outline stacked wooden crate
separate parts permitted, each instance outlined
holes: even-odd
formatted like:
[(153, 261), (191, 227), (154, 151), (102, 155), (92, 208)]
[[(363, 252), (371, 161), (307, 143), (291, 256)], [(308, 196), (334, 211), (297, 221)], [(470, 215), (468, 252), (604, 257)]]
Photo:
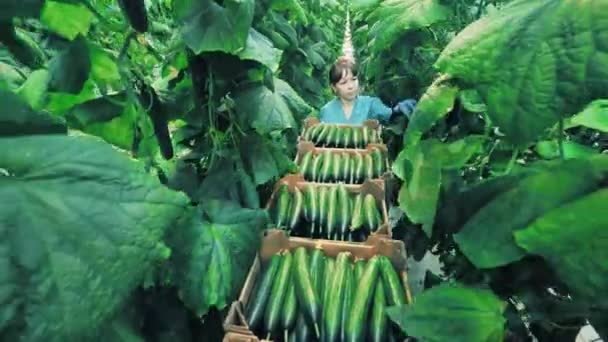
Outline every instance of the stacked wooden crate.
[[(377, 306), (399, 305), (411, 302), (406, 271), (406, 251), (402, 242), (393, 240), (389, 225), (386, 198), (386, 181), (390, 176), (386, 145), (381, 142), (380, 126), (377, 121), (368, 121), (362, 126), (324, 124), (315, 119), (308, 119), (299, 138), (298, 152), (295, 160), (300, 173), (286, 176), (277, 182), (266, 207), (274, 224), (263, 236), (261, 249), (253, 263), (239, 297), (232, 305), (224, 325), (226, 333), (224, 341), (260, 341), (264, 339), (274, 341), (311, 340), (343, 340), (357, 328), (363, 330), (357, 334), (359, 340), (370, 340), (399, 338), (400, 333)], [(323, 256), (324, 288), (314, 291), (320, 312), (310, 311), (310, 302), (299, 291), (305, 291), (302, 285), (293, 283), (311, 278), (318, 282), (318, 265), (302, 265), (303, 260), (315, 259), (315, 253)], [(363, 311), (370, 316), (363, 319), (364, 328), (352, 323), (347, 331), (348, 319), (361, 316), (360, 312), (351, 314), (347, 308), (349, 298), (373, 296)], [(370, 278), (344, 277), (359, 262)], [(330, 308), (337, 299), (345, 309), (338, 315)], [(273, 263), (291, 263), (278, 270), (269, 265)], [(298, 323), (287, 311), (294, 310), (298, 308)], [(341, 262), (345, 269), (333, 268)], [(355, 285), (349, 286), (345, 278), (353, 281)], [(260, 305), (267, 305), (263, 311)], [(337, 316), (341, 322), (335, 322)]]

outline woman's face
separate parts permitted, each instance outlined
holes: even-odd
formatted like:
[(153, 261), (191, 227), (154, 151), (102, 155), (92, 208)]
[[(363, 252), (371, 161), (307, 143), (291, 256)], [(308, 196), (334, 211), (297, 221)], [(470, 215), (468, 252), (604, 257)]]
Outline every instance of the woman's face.
[(332, 85), (332, 88), (337, 96), (343, 100), (352, 101), (355, 99), (358, 94), (359, 90), (359, 85), (357, 77), (353, 75), (351, 70), (345, 70), (342, 75), (342, 77), (337, 83)]

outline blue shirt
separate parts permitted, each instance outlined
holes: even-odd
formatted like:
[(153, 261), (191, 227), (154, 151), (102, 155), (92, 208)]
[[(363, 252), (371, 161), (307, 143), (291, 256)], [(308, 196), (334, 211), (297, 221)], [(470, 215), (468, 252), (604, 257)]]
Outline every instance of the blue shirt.
[(364, 96), (360, 95), (355, 99), (352, 110), (351, 117), (347, 119), (339, 99), (335, 98), (323, 106), (320, 111), (320, 121), (325, 123), (340, 124), (362, 125), (366, 119), (376, 119), (382, 122), (388, 121), (392, 114), (392, 109), (384, 105), (380, 99), (376, 97)]

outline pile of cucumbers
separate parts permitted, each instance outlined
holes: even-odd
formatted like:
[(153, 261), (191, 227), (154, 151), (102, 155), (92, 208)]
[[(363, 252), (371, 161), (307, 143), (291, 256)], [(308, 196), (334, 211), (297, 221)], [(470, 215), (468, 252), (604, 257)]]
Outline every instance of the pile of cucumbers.
[(307, 128), (304, 132), (302, 136), (304, 140), (312, 142), (317, 146), (336, 148), (352, 148), (359, 149), (366, 148), (369, 143), (381, 143), (378, 131), (366, 126), (338, 126), (334, 124), (320, 123)]
[(362, 183), (367, 179), (371, 179), (380, 178), (386, 170), (386, 167), (384, 155), (378, 147), (373, 147), (367, 152), (354, 151), (351, 153), (345, 151), (325, 150), (321, 154), (316, 154), (312, 151), (306, 152), (299, 161), (299, 171), (304, 177), (306, 181), (330, 183), (336, 183), (343, 182), (349, 184), (358, 184)]
[(393, 341), (402, 334), (394, 328), (385, 313), (385, 307), (406, 304), (404, 287), (390, 260), (386, 256), (377, 255), (367, 260), (354, 258), (350, 252), (340, 252), (335, 259), (326, 256), (321, 248), (316, 248), (309, 253), (304, 247), (298, 247), (293, 251), (285, 250), (273, 256), (266, 266), (259, 279), (245, 310), (246, 321), (250, 329), (259, 336), (276, 341), (324, 341), (328, 342), (341, 341)]
[(347, 241), (364, 241), (371, 232), (375, 232), (384, 223), (383, 218), (373, 195), (360, 193), (356, 194), (350, 192), (343, 183), (332, 186), (322, 186), (308, 183), (301, 188), (295, 187), (291, 193), (287, 184), (280, 184), (273, 207), (275, 228), (291, 231), (289, 235), (305, 237)]

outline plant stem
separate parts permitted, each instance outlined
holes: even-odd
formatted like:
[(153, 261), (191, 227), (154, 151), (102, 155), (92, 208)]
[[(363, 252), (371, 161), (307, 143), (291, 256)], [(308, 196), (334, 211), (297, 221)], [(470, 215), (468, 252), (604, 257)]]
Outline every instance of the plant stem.
[(565, 159), (563, 142), (564, 138), (564, 121), (563, 117), (560, 117), (559, 125), (558, 140), (560, 157), (563, 161)]

